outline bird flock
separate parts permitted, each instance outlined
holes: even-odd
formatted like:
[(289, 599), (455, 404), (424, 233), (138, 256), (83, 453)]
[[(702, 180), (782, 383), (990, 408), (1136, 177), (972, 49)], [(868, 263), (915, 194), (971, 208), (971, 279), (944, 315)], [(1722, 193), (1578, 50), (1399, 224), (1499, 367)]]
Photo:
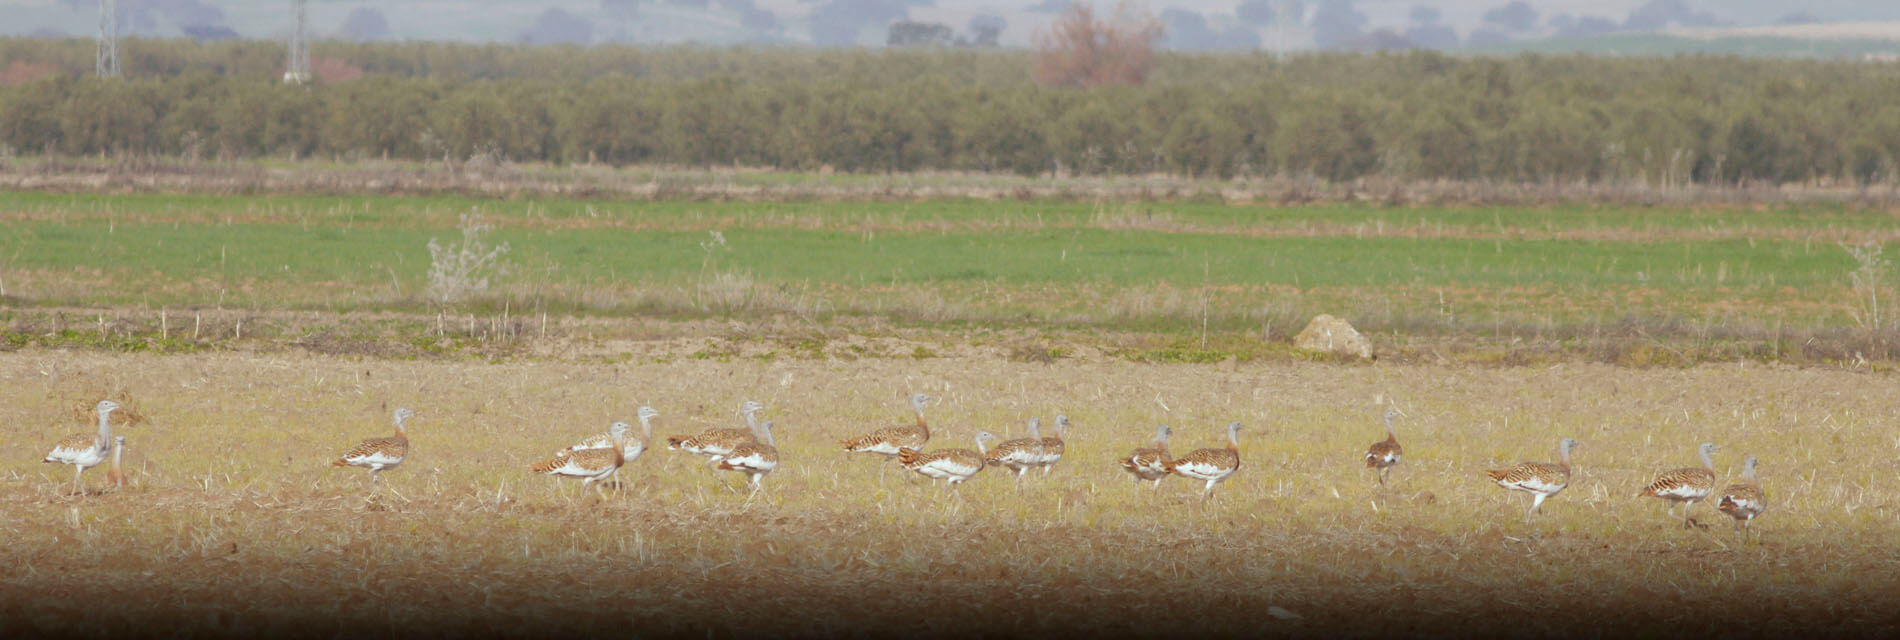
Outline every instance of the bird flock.
[[(885, 428), (839, 442), (844, 452), (872, 454), (895, 461), (901, 467), (954, 490), (989, 466), (1012, 471), (1020, 489), (1023, 476), (1037, 468), (1046, 476), (1063, 457), (1070, 419), (1065, 415), (1055, 417), (1053, 436), (1042, 436), (1040, 418), (1029, 419), (1026, 437), (1003, 441), (987, 430), (975, 434), (975, 449), (947, 448), (924, 450), (933, 436), (924, 412), (932, 398), (919, 392), (909, 399), (916, 420), (911, 424)], [(1663, 500), (1670, 518), (1679, 505), (1684, 527), (1694, 526), (1688, 512), (1696, 503), (1714, 499), (1716, 509), (1732, 518), (1738, 531), (1745, 531), (1767, 508), (1766, 496), (1757, 479), (1757, 458), (1746, 457), (1740, 479), (1720, 491), (1712, 457), (1721, 448), (1707, 441), (1697, 446), (1698, 465), (1664, 472), (1635, 495)], [(637, 440), (629, 423), (615, 421), (605, 433), (591, 435), (527, 467), (531, 473), (581, 480), (581, 492), (590, 487), (604, 500), (603, 482), (615, 480), (621, 467), (638, 459), (647, 449), (659, 411), (642, 405), (636, 413), (641, 428)], [(764, 478), (779, 466), (773, 422), (758, 420), (764, 404), (747, 400), (740, 409), (746, 428), (709, 428), (696, 434), (667, 436), (668, 449), (708, 457), (708, 467), (744, 474), (752, 494), (760, 492)], [(1202, 499), (1211, 497), (1217, 485), (1242, 467), (1239, 437), (1241, 422), (1226, 425), (1226, 446), (1197, 449), (1176, 458), (1169, 453), (1170, 426), (1158, 425), (1152, 440), (1116, 461), (1138, 483), (1151, 482), (1156, 489), (1169, 474), (1203, 482)], [(97, 432), (73, 434), (56, 442), (42, 461), (73, 466), (73, 493), (84, 495), (83, 472), (110, 460), (109, 487), (125, 486), (120, 464), (126, 438), (112, 435), (110, 417), (121, 405), (106, 399), (96, 405)], [(1526, 462), (1482, 472), (1500, 487), (1532, 495), (1526, 518), (1535, 517), (1544, 502), (1569, 487), (1576, 439), (1565, 437), (1558, 442), (1558, 463)], [(407, 459), (410, 449), (405, 423), (417, 414), (405, 407), (393, 410), (394, 435), (363, 440), (330, 463), (334, 466), (368, 468), (370, 490), (375, 491), (381, 471), (397, 468)], [(1394, 407), (1384, 413), (1385, 438), (1370, 445), (1363, 459), (1381, 487), (1404, 456), (1392, 422), (1405, 414)]]

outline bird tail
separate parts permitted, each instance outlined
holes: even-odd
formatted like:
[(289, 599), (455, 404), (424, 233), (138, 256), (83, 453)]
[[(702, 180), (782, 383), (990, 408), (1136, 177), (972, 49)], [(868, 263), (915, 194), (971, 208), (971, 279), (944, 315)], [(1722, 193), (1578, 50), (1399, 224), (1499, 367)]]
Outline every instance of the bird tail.
[(687, 441), (689, 440), (694, 436), (678, 435), (670, 436), (666, 439), (670, 450), (677, 450)]
[(1366, 467), (1372, 468), (1377, 466), (1378, 457), (1376, 455), (1368, 453), (1366, 457)]
[(340, 458), (331, 462), (331, 466), (336, 467), (342, 467), (349, 466), (349, 463), (344, 459)]
[(840, 445), (848, 452), (856, 452), (867, 446), (871, 443), (872, 436), (866, 435), (839, 441)]
[(1637, 497), (1654, 497), (1658, 495), (1654, 486), (1650, 487), (1647, 487), (1635, 495)]
[(531, 464), (529, 468), (531, 472), (544, 474), (549, 473), (563, 466), (567, 461), (565, 456), (557, 456)]
[(905, 447), (898, 450), (897, 457), (898, 463), (908, 466), (917, 462), (921, 457), (921, 453), (915, 449)]
[(1506, 479), (1510, 472), (1510, 469), (1490, 469), (1483, 472), (1494, 481), (1501, 481)]
[(1137, 465), (1133, 456), (1119, 459), (1118, 462), (1123, 469), (1132, 470), (1137, 469)]

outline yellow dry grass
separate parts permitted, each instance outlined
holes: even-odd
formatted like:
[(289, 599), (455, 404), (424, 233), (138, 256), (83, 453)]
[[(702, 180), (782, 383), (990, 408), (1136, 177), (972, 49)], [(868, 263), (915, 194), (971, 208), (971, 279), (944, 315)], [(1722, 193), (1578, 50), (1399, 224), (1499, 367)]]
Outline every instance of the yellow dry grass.
[[(125, 355), (32, 350), (0, 354), (0, 528), (0, 619), (30, 635), (149, 631), (155, 620), (188, 631), (306, 636), (403, 628), (442, 634), (608, 629), (652, 635), (1047, 632), (1126, 634), (1181, 629), (1226, 633), (1481, 633), (1505, 624), (1518, 633), (1561, 634), (1578, 629), (1751, 634), (1800, 630), (1889, 631), (1900, 588), (1893, 379), (1871, 374), (1730, 364), (1682, 370), (1633, 370), (1591, 365), (1504, 369), (1373, 365), (1145, 365), (1085, 356), (1043, 366), (983, 356), (904, 360), (596, 364), (544, 359), (494, 364), (345, 359), (295, 354)], [(759, 399), (776, 425), (782, 465), (755, 500), (731, 489), (743, 479), (661, 446), (622, 471), (626, 487), (604, 503), (576, 495), (577, 483), (529, 475), (528, 464), (649, 404), (663, 412), (655, 437), (737, 423), (742, 400)], [(931, 393), (932, 447), (969, 445), (980, 428), (1013, 438), (1030, 415), (1072, 417), (1066, 457), (1050, 476), (1030, 475), (1019, 490), (1006, 474), (988, 469), (955, 495), (836, 448), (839, 438), (907, 421), (906, 395)], [(1681, 530), (1656, 501), (1632, 497), (1656, 472), (1693, 463), (1696, 442), (1722, 444), (1715, 463), (1725, 484), (1756, 454), (1771, 507), (1746, 542), (1707, 504), (1695, 508), (1705, 530)], [(74, 416), (109, 395), (143, 419), (125, 427), (129, 488), (80, 498), (62, 494), (70, 471), (37, 462), (50, 441), (90, 425)], [(1170, 423), (1176, 453), (1217, 444), (1226, 421), (1242, 420), (1243, 469), (1203, 504), (1196, 484), (1171, 477), (1157, 492), (1135, 485), (1112, 461)], [(1559, 436), (1580, 439), (1574, 484), (1527, 522), (1526, 498), (1487, 483), (1480, 470), (1520, 460), (1552, 460)], [(326, 466), (354, 441), (390, 432), (388, 411), (411, 406), (412, 459), (384, 476), (385, 492), (364, 498), (366, 471)], [(1379, 395), (1408, 412), (1396, 425), (1407, 456), (1382, 494), (1359, 459), (1381, 432)]]

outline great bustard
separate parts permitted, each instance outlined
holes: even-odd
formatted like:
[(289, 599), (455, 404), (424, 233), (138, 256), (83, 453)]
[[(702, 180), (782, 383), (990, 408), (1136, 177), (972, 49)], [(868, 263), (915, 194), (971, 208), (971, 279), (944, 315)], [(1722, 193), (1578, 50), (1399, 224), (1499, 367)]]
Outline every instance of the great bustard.
[(1714, 443), (1704, 442), (1697, 449), (1700, 467), (1688, 467), (1671, 470), (1660, 475), (1639, 493), (1637, 497), (1656, 497), (1662, 499), (1668, 507), (1667, 512), (1673, 512), (1677, 504), (1682, 505), (1682, 523), (1685, 528), (1693, 526), (1689, 516), (1689, 510), (1693, 505), (1709, 496), (1716, 488), (1716, 477), (1713, 467), (1711, 455), (1720, 450)]
[(681, 435), (668, 437), (669, 449), (680, 450), (709, 457), (708, 466), (716, 466), (719, 461), (739, 445), (749, 442), (756, 442), (758, 425), (756, 414), (764, 408), (760, 402), (748, 400), (742, 404), (741, 412), (748, 425), (748, 429), (715, 428), (705, 430), (696, 435), (690, 436)]
[(871, 453), (886, 456), (897, 456), (899, 449), (906, 448), (921, 450), (929, 441), (930, 431), (924, 416), (924, 408), (932, 398), (922, 393), (911, 395), (910, 401), (915, 415), (915, 424), (901, 426), (882, 428), (871, 433), (839, 441), (845, 451), (851, 453)]
[(1028, 436), (1004, 441), (983, 453), (983, 463), (987, 466), (1002, 466), (1014, 471), (1019, 485), (1022, 477), (1027, 470), (1040, 464), (1043, 459), (1043, 439), (1040, 435), (1039, 418), (1031, 418), (1028, 423)]
[(925, 453), (906, 447), (898, 450), (897, 461), (907, 468), (927, 477), (946, 480), (946, 489), (964, 482), (983, 469), (986, 444), (997, 437), (985, 430), (976, 436), (977, 450), (959, 449), (942, 449)]
[(334, 467), (355, 466), (370, 469), (370, 485), (373, 490), (377, 485), (380, 471), (397, 467), (404, 461), (409, 450), (409, 441), (406, 435), (405, 421), (416, 414), (407, 408), (396, 408), (392, 414), (396, 432), (393, 436), (363, 440), (331, 463)]
[[(656, 410), (648, 406), (641, 406), (637, 413), (641, 428), (641, 436), (638, 440), (627, 438), (622, 446), (624, 459), (622, 466), (632, 463), (640, 457), (647, 448), (652, 436), (652, 420), (660, 415)], [(613, 438), (611, 432), (597, 434), (582, 440), (578, 443), (562, 450), (569, 453), (576, 451), (607, 448), (613, 446)], [(611, 483), (618, 484), (618, 468), (616, 468), (609, 479)]]
[(612, 475), (625, 461), (626, 438), (632, 427), (624, 422), (615, 422), (609, 431), (612, 442), (610, 447), (561, 452), (554, 457), (533, 464), (529, 468), (532, 472), (555, 476), (583, 479), (582, 491), (591, 484), (603, 501), (607, 497), (597, 482)]
[(1158, 425), (1151, 447), (1137, 448), (1128, 455), (1118, 461), (1121, 467), (1135, 477), (1136, 485), (1145, 480), (1152, 480), (1154, 488), (1158, 489), (1159, 483), (1168, 473), (1167, 464), (1169, 460), (1168, 441), (1171, 435), (1171, 428), (1166, 425)]
[(1401, 461), (1403, 449), (1397, 440), (1392, 424), (1394, 418), (1404, 414), (1396, 408), (1390, 408), (1384, 414), (1384, 422), (1387, 433), (1387, 439), (1371, 444), (1365, 457), (1366, 467), (1377, 470), (1377, 478), (1380, 485), (1384, 486), (1389, 470)]
[(98, 424), (97, 433), (78, 433), (59, 440), (43, 458), (43, 462), (74, 465), (73, 493), (82, 495), (84, 491), (81, 475), (85, 469), (101, 464), (110, 456), (114, 448), (110, 425), (110, 414), (121, 406), (113, 400), (102, 400), (96, 406)]
[(1499, 485), (1507, 489), (1527, 492), (1535, 496), (1527, 513), (1527, 518), (1538, 512), (1542, 502), (1567, 488), (1571, 472), (1571, 453), (1578, 443), (1574, 438), (1565, 437), (1560, 440), (1559, 446), (1560, 462), (1556, 464), (1527, 462), (1522, 462), (1507, 468), (1487, 470), (1486, 474)]
[(1236, 421), (1228, 424), (1226, 428), (1228, 444), (1226, 448), (1203, 448), (1164, 463), (1169, 472), (1185, 477), (1206, 481), (1203, 499), (1210, 496), (1216, 484), (1227, 478), (1237, 471), (1241, 465), (1238, 446), (1238, 433), (1241, 429), (1241, 423)]
[(1070, 423), (1069, 417), (1059, 414), (1055, 421), (1055, 427), (1056, 435), (1042, 438), (1042, 456), (1038, 464), (1045, 476), (1057, 464), (1064, 455), (1065, 447), (1066, 429)]
[(1757, 458), (1750, 456), (1745, 458), (1740, 482), (1731, 485), (1725, 489), (1717, 504), (1719, 510), (1735, 519), (1738, 531), (1749, 528), (1753, 519), (1765, 511), (1767, 507), (1765, 493), (1760, 487), (1756, 474)]
[(108, 471), (108, 486), (115, 489), (124, 488), (126, 481), (122, 466), (122, 455), (125, 449), (125, 436), (114, 436), (114, 443), (111, 461)]
[(719, 468), (725, 470), (739, 471), (748, 475), (752, 490), (755, 494), (761, 487), (762, 477), (776, 469), (779, 463), (779, 455), (775, 445), (772, 421), (765, 421), (760, 427), (759, 435), (763, 442), (742, 443), (720, 461)]

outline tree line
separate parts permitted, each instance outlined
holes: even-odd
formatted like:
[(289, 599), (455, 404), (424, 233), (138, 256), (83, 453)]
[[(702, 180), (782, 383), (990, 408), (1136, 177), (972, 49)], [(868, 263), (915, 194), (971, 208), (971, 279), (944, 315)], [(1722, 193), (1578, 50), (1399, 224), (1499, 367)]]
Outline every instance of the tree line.
[[(1900, 71), (1887, 64), (1704, 57), (1629, 59), (1580, 57), (1465, 58), (1426, 52), (1368, 55), (1159, 55), (1145, 84), (1074, 88), (1037, 84), (1032, 53), (963, 51), (659, 50), (415, 44), (328, 45), (318, 50), (364, 70), (356, 79), (287, 87), (273, 80), (281, 70), (255, 62), (271, 45), (140, 43), (181, 53), (169, 63), (128, 54), (125, 78), (99, 79), (71, 70), (72, 42), (0, 41), (0, 67), (26, 60), (59, 70), (0, 89), (0, 144), (18, 154), (173, 154), (200, 158), (319, 157), (466, 161), (471, 158), (562, 163), (737, 165), (870, 172), (964, 170), (1083, 174), (1170, 173), (1203, 176), (1306, 176), (1335, 182), (1369, 175), (1458, 180), (1699, 182), (1893, 181), (1900, 145)], [(250, 51), (219, 63), (219, 51)]]

